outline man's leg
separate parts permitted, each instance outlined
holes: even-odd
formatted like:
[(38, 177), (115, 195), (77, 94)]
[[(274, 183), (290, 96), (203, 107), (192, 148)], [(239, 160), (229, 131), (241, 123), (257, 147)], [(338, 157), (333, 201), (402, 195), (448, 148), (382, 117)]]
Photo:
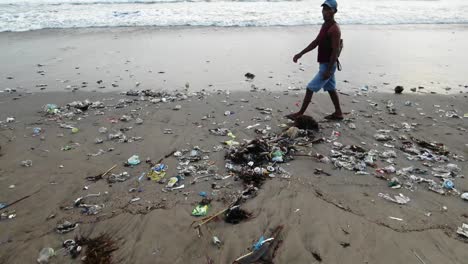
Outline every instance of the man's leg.
[(334, 91), (328, 91), (329, 94), (335, 108), (335, 113), (334, 111), (333, 116), (340, 118), (344, 117), (343, 116), (342, 111), (340, 105), (338, 94), (336, 90), (332, 90)]
[(310, 103), (313, 95), (313, 91), (309, 89), (306, 89), (306, 91), (302, 104), (301, 108), (298, 112), (291, 114), (287, 115), (286, 117), (293, 120), (298, 117), (304, 114)]
[(336, 90), (336, 83), (335, 74), (336, 66), (334, 66), (333, 70), (333, 74), (324, 86), (324, 89), (329, 92), (330, 97), (335, 109), (334, 113), (324, 118), (334, 120), (339, 120), (343, 119), (343, 116), (342, 111), (340, 105), (338, 94)]

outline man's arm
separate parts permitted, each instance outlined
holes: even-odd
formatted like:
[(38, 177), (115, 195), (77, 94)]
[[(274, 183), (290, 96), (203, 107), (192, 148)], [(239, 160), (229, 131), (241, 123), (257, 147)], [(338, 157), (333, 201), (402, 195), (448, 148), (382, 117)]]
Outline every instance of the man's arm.
[(332, 50), (327, 70), (330, 74), (336, 62), (338, 57), (338, 53), (340, 44), (341, 34), (340, 29), (336, 26), (330, 31)]
[(311, 42), (306, 48), (302, 50), (299, 54), (301, 54), (301, 56), (311, 51), (317, 47), (318, 46), (318, 42), (317, 38)]
[(298, 59), (299, 59), (305, 54), (311, 51), (317, 47), (318, 45), (319, 40), (318, 35), (315, 40), (314, 40), (304, 49), (299, 53), (297, 54), (293, 57), (293, 61), (296, 63)]

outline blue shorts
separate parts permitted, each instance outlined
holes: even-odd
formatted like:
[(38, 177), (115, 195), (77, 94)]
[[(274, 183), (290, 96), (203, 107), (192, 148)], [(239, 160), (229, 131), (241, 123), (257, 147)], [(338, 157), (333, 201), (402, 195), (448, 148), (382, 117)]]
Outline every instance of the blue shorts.
[(332, 69), (332, 74), (330, 78), (325, 80), (324, 78), (323, 80), (323, 75), (326, 71), (328, 67), (328, 63), (320, 63), (319, 66), (319, 71), (312, 80), (308, 83), (307, 88), (308, 89), (314, 92), (318, 92), (322, 87), (325, 91), (335, 91), (336, 89), (335, 70), (336, 72), (336, 62)]

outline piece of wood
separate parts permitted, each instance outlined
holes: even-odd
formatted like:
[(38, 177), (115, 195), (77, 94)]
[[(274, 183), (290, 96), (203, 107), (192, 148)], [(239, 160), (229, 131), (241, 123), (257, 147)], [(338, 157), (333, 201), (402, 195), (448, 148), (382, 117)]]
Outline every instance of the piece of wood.
[(108, 170), (104, 173), (103, 173), (101, 177), (103, 177), (107, 175), (109, 173), (114, 169), (116, 168), (117, 164), (116, 164), (113, 166)]
[(24, 200), (37, 193), (41, 190), (40, 189), (35, 192), (31, 194), (25, 196), (8, 204), (5, 207), (1, 208), (0, 209), (1, 210), (5, 209), (19, 202)]

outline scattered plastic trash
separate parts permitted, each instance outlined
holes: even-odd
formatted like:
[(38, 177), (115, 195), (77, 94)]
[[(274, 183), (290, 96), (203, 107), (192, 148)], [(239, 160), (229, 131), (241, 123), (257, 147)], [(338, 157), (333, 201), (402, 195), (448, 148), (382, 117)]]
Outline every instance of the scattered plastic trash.
[(76, 258), (81, 252), (82, 248), (75, 240), (71, 239), (66, 239), (62, 244), (63, 248), (70, 254), (72, 258)]
[(462, 226), (457, 228), (457, 234), (458, 234), (466, 238), (468, 238), (468, 224), (463, 223)]
[(157, 165), (153, 167), (147, 175), (148, 178), (154, 181), (160, 182), (166, 175), (167, 165), (163, 164), (157, 164)]
[(208, 204), (203, 205), (199, 204), (192, 210), (192, 216), (206, 216), (208, 212), (209, 206)]
[(256, 124), (247, 126), (246, 129), (252, 129), (253, 128), (262, 125), (259, 123)]
[[(283, 228), (282, 226), (278, 226), (271, 232), (270, 237), (266, 239), (262, 236), (254, 246), (252, 251), (236, 259), (234, 263), (244, 264), (248, 264), (261, 262), (268, 263), (273, 263), (273, 258), (276, 254), (276, 250), (277, 250), (281, 242), (281, 233)], [(321, 257), (317, 253), (313, 253), (315, 258), (320, 262), (322, 261)]]
[(464, 192), (466, 193), (462, 193), (460, 197), (463, 199), (468, 201), (468, 192)]
[(34, 128), (33, 129), (33, 136), (37, 136), (41, 134), (42, 130), (40, 127), (36, 127)]
[(67, 233), (72, 231), (78, 227), (78, 223), (72, 223), (68, 221), (63, 221), (62, 223), (57, 225), (56, 230), (56, 232), (62, 234)]
[(139, 164), (140, 164), (141, 160), (140, 162), (140, 159), (138, 155), (134, 155), (132, 156), (127, 160), (127, 164), (130, 166), (135, 166)]
[(65, 145), (67, 146), (64, 146), (60, 149), (63, 151), (67, 151), (73, 149), (70, 145)]
[(379, 134), (375, 134), (374, 137), (377, 141), (389, 141), (394, 139), (389, 135), (387, 134), (382, 134), (378, 133)]
[(275, 162), (283, 162), (283, 152), (280, 150), (275, 150), (274, 152), (273, 150), (272, 157), (272, 161)]
[(138, 118), (135, 120), (135, 124), (139, 125), (143, 124), (144, 121), (142, 120), (144, 119)]
[(179, 182), (180, 178), (179, 176), (175, 177), (171, 177), (168, 181), (167, 185), (166, 186), (167, 188), (171, 188), (173, 187)]
[(139, 197), (135, 197), (137, 198), (133, 198), (128, 202), (131, 203), (141, 200), (141, 198)]
[(32, 165), (32, 160), (23, 160), (25, 161), (21, 161), (21, 166), (26, 167), (31, 167)]
[(48, 263), (51, 257), (55, 256), (55, 252), (54, 249), (49, 247), (50, 248), (43, 248), (39, 253), (39, 257), (37, 258), (37, 262), (40, 264), (44, 264)]
[(231, 146), (238, 146), (240, 143), (236, 141), (232, 140), (229, 140), (224, 142), (227, 146), (233, 147)]
[(445, 189), (452, 190), (454, 188), (454, 184), (451, 180), (447, 179), (445, 179), (443, 183), (444, 184), (442, 184)]
[(213, 129), (209, 129), (209, 132), (212, 134), (219, 136), (227, 136), (230, 131), (226, 128), (217, 128)]
[(396, 189), (401, 188), (401, 184), (398, 178), (397, 177), (393, 177), (388, 183), (388, 186), (394, 189)]
[(111, 174), (107, 179), (108, 183), (124, 182), (130, 178), (130, 176), (127, 172), (123, 172), (119, 174)]
[(379, 193), (378, 196), (392, 202), (399, 204), (405, 204), (409, 202), (410, 200), (410, 198), (405, 196), (404, 195), (400, 193), (399, 195), (395, 195), (394, 198), (387, 194)]
[(119, 119), (120, 121), (127, 122), (133, 119), (132, 118), (132, 117), (128, 115), (122, 115)]
[(43, 108), (44, 112), (46, 112), (48, 114), (53, 114), (51, 115), (59, 113), (58, 106), (55, 104), (46, 104)]
[(105, 127), (100, 127), (98, 130), (99, 133), (103, 134), (107, 133), (108, 129)]
[(74, 135), (75, 134), (79, 132), (79, 129), (75, 127), (74, 128), (73, 127), (71, 131)]
[(214, 245), (218, 247), (219, 248), (221, 248), (222, 244), (222, 243), (218, 237), (217, 236), (213, 236), (212, 240)]
[[(12, 219), (16, 217), (16, 211), (14, 210), (7, 210), (5, 211), (0, 214), (0, 220), (8, 219)], [(10, 203), (9, 205), (5, 205), (4, 208), (10, 205), (11, 205)]]

